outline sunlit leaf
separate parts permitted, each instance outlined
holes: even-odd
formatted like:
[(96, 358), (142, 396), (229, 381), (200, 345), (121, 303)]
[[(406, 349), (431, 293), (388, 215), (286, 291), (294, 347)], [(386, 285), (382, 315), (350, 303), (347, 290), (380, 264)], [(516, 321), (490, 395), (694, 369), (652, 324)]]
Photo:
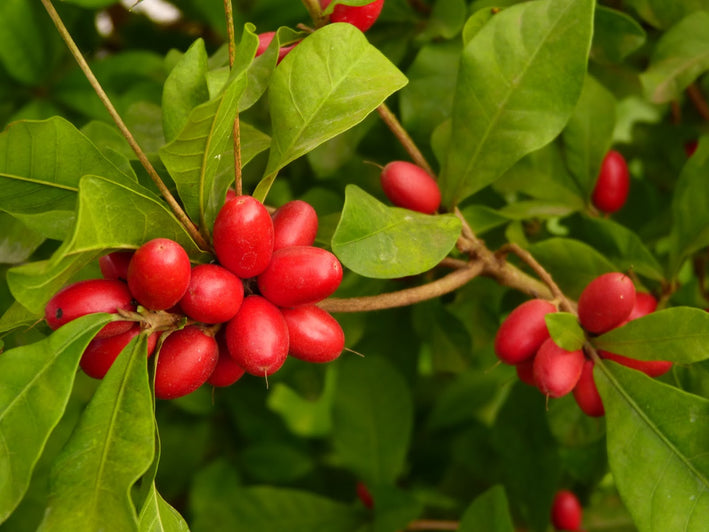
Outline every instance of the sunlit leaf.
[(157, 490), (153, 482), (148, 496), (139, 515), (139, 532), (188, 532), (189, 528), (185, 520), (171, 505), (166, 502)]
[(575, 351), (581, 348), (586, 340), (585, 334), (579, 323), (576, 315), (565, 312), (555, 312), (546, 315), (545, 319), (548, 330), (555, 343), (560, 347), (568, 351)]

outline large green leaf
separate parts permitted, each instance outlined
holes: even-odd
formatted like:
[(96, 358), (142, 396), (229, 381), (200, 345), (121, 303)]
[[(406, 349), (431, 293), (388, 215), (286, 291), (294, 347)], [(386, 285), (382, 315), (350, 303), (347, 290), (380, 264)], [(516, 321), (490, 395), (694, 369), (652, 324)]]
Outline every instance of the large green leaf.
[(655, 312), (629, 322), (623, 326), (612, 330), (591, 340), (596, 347), (611, 352), (643, 360), (668, 360), (680, 363), (694, 363), (709, 358), (709, 313), (702, 309), (687, 307), (674, 307)]
[(342, 465), (348, 468), (367, 484), (392, 484), (403, 470), (411, 437), (413, 424), (413, 408), (411, 393), (405, 380), (389, 362), (382, 358), (351, 358), (341, 361), (333, 408), (333, 429), (332, 434), (334, 448)]
[(646, 34), (643, 28), (635, 19), (623, 12), (601, 5), (597, 5), (595, 10), (594, 25), (594, 33), (591, 51), (591, 57), (597, 61), (608, 62), (621, 62), (624, 58), (637, 49), (645, 42)]
[(148, 190), (134, 184), (128, 186), (95, 176), (85, 176), (81, 181), (75, 228), (72, 236), (55, 252), (50, 260), (31, 263), (15, 267), (8, 271), (8, 283), (15, 298), (30, 311), (41, 312), (45, 304), (57, 290), (84, 266), (109, 250), (116, 248), (136, 248), (153, 238), (162, 237), (174, 240), (181, 244), (194, 261), (205, 261), (210, 257), (198, 248), (185, 229), (172, 214), (163, 201)]
[(647, 96), (653, 103), (664, 103), (677, 99), (688, 85), (709, 69), (709, 35), (706, 29), (709, 25), (709, 11), (698, 11), (688, 16), (664, 33), (655, 47), (647, 70), (640, 76)]
[(152, 463), (155, 447), (155, 425), (153, 413), (153, 402), (147, 370), (147, 333), (139, 335), (126, 346), (109, 370), (89, 403), (71, 437), (53, 465), (48, 506), (39, 531), (71, 530), (76, 532), (100, 530), (122, 532), (138, 529), (138, 517), (130, 496), (131, 488)]
[(160, 149), (160, 157), (175, 183), (187, 214), (203, 228), (210, 230), (218, 212), (222, 205), (228, 188), (234, 181), (234, 175), (217, 174), (222, 160), (229, 152), (233, 153), (233, 125), (238, 112), (238, 102), (246, 87), (247, 81), (246, 73), (256, 51), (257, 41), (248, 38), (250, 32), (246, 31), (241, 45), (227, 84), (217, 96), (191, 110), (184, 126), (176, 138)]
[(347, 23), (334, 23), (321, 28), (304, 39), (283, 59), (271, 78), (269, 94), (273, 141), (264, 177), (255, 190), (254, 196), (263, 201), (278, 171), (290, 162), (310, 151), (327, 140), (358, 124), (390, 95), (406, 84), (406, 78), (378, 49), (371, 45), (359, 30)]
[(128, 183), (136, 181), (135, 174), (126, 174), (100, 152), (85, 135), (78, 131), (71, 123), (60, 117), (56, 117), (43, 121), (22, 121), (14, 123), (0, 134), (0, 209), (11, 214), (24, 222), (30, 228), (49, 238), (62, 239), (67, 235), (74, 220), (74, 210), (80, 177), (89, 174), (99, 175), (118, 183)]
[(492, 532), (513, 532), (514, 528), (505, 491), (502, 486), (493, 486), (481, 495), (477, 497), (473, 503), (467, 508), (461, 520), (458, 532), (477, 532), (481, 531)]
[(606, 414), (608, 458), (615, 484), (639, 531), (666, 531), (703, 532), (709, 520), (709, 434), (706, 429), (709, 419), (709, 401), (652, 379), (639, 372), (611, 362), (605, 362), (596, 367), (594, 374), (604, 405)]
[(455, 205), (476, 191), (493, 182), (524, 155), (544, 146), (560, 133), (573, 111), (582, 89), (590, 45), (594, 0), (536, 0), (513, 6), (498, 13), (477, 33), (465, 47), (461, 61), (453, 107), (452, 133), (441, 176), (441, 183), (445, 205)]
[(709, 10), (709, 2), (706, 0), (675, 0), (671, 1), (663, 0), (627, 0), (626, 4), (637, 12), (641, 19), (658, 28), (665, 29), (678, 22), (685, 17), (700, 10)]
[(95, 334), (111, 318), (106, 314), (94, 314), (74, 320), (39, 342), (5, 351), (0, 357), (0, 460), (0, 523), (7, 519), (24, 495), (29, 485), (33, 470), (52, 431), (62, 416), (71, 392), (77, 367), (82, 353)]
[(394, 278), (417, 274), (429, 270), (441, 261), (453, 248), (460, 233), (461, 223), (454, 215), (427, 215), (404, 209), (387, 206), (355, 185), (347, 185), (346, 196), (341, 218), (332, 239), (332, 249), (345, 266), (363, 276), (378, 278)]

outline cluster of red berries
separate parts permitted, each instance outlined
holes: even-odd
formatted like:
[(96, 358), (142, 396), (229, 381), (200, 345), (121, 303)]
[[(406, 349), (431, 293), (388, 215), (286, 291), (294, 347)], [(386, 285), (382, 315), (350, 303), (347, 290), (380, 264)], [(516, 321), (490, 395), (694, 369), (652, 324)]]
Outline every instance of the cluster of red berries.
[(624, 156), (619, 152), (615, 150), (610, 150), (603, 159), (599, 174), (592, 193), (592, 201), (595, 207), (601, 212), (610, 214), (619, 210), (624, 206), (628, 197), (630, 185), (630, 176), (628, 167)]
[(566, 490), (559, 490), (555, 495), (552, 503), (551, 512), (551, 521), (554, 528), (559, 531), (580, 532), (581, 528), (583, 511), (582, 506), (578, 498), (572, 491)]
[(80, 365), (87, 374), (95, 378), (102, 378), (123, 348), (145, 327), (155, 331), (148, 339), (148, 355), (154, 351), (159, 338), (164, 332), (155, 369), (155, 393), (157, 398), (172, 399), (192, 392), (207, 382), (215, 386), (230, 386), (245, 373), (260, 376), (270, 375), (282, 366), (288, 355), (311, 362), (327, 362), (336, 359), (344, 348), (344, 333), (335, 318), (315, 304), (333, 293), (341, 282), (343, 271), (339, 260), (329, 251), (313, 246), (319, 222), (316, 212), (308, 203), (298, 200), (287, 203), (271, 214), (255, 197), (230, 195), (217, 216), (213, 229), (213, 242), (217, 263), (192, 265), (184, 248), (177, 242), (164, 238), (151, 239), (134, 251), (117, 251), (101, 257), (99, 264), (103, 278), (80, 281), (63, 288), (46, 305), (45, 318), (52, 330), (80, 316), (100, 312), (117, 314), (116, 319), (102, 328), (83, 353)]
[[(545, 300), (533, 299), (522, 303), (507, 316), (497, 331), (494, 346), (495, 353), (502, 362), (515, 366), (520, 380), (536, 387), (547, 396), (557, 398), (572, 392), (578, 405), (587, 415), (596, 417), (604, 415), (604, 408), (593, 378), (593, 361), (585, 356), (584, 350), (568, 351), (558, 346), (551, 337), (546, 324), (545, 315), (558, 311), (555, 305)], [(588, 335), (601, 334), (654, 311), (658, 303), (651, 294), (636, 291), (633, 281), (623, 273), (613, 272), (598, 276), (585, 287), (578, 301), (578, 321)], [(671, 361), (643, 361), (599, 350), (599, 355), (654, 377), (662, 375), (670, 369)]]

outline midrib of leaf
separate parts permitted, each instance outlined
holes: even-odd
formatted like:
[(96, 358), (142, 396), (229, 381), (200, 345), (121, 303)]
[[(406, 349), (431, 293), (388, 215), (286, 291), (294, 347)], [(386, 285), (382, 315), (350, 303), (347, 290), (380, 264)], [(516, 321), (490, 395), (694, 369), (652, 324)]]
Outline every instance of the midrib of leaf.
[[(492, 119), (488, 124), (480, 141), (477, 145), (465, 168), (464, 175), (469, 175), (473, 169), (484, 144), (490, 136), (490, 131), (496, 126), (507, 109), (507, 104), (514, 93), (515, 86), (520, 85), (533, 61), (548, 40), (549, 36), (556, 28), (560, 21), (566, 13), (573, 6), (570, 3), (565, 10), (561, 11), (556, 21), (540, 41), (538, 45), (525, 63), (516, 83), (512, 80), (509, 81), (509, 88), (502, 100), (503, 105), (498, 106), (497, 111), (492, 115)], [(473, 94), (477, 100), (477, 93)]]
[(629, 395), (616, 379), (614, 375), (609, 371), (604, 362), (598, 364), (615, 389), (632, 409), (651, 430), (656, 436), (671, 452), (674, 456), (678, 457), (684, 466), (699, 480), (707, 491), (709, 491), (709, 479), (705, 478), (694, 466), (659, 429)]
[[(693, 56), (687, 60), (677, 64), (676, 68), (669, 70), (666, 81), (658, 84), (653, 94), (656, 98), (659, 93), (666, 93), (666, 88), (674, 84), (677, 77), (686, 71), (691, 67), (704, 64), (709, 60), (709, 51), (697, 56)], [(671, 58), (662, 61), (655, 66), (660, 65), (666, 62), (671, 64), (676, 62)]]
[(367, 233), (366, 235), (338, 243), (342, 246), (348, 245), (365, 240), (369, 239), (376, 235), (387, 231), (408, 222), (408, 220), (403, 220), (396, 222)]
[(18, 181), (26, 182), (45, 186), (74, 192), (78, 192), (78, 187), (74, 187), (53, 182), (36, 179), (5, 173), (0, 173), (0, 177), (4, 177), (10, 179)]

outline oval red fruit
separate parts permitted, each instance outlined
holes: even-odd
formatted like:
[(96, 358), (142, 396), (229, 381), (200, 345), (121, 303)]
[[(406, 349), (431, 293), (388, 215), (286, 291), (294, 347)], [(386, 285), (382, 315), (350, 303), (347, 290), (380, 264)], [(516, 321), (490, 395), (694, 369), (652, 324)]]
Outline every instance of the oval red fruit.
[(281, 310), (288, 326), (289, 340), (289, 354), (294, 357), (308, 362), (319, 363), (329, 362), (338, 358), (344, 348), (345, 340), (344, 333), (338, 321), (328, 312), (314, 305), (305, 305), (294, 308)]
[(532, 358), (541, 345), (549, 336), (545, 320), (545, 315), (557, 311), (556, 307), (550, 302), (539, 299), (533, 299), (524, 302), (511, 311), (499, 327), (495, 337), (494, 348), (497, 357), (505, 363), (515, 365)]
[(188, 326), (182, 329), (172, 332), (164, 341), (160, 349), (155, 369), (155, 397), (162, 399), (173, 399), (184, 396), (194, 391), (204, 384), (213, 372), (218, 360), (218, 347), (215, 339), (196, 326)]
[(189, 257), (184, 249), (179, 243), (167, 238), (156, 238), (145, 243), (136, 250), (130, 262), (128, 270), (128, 286), (135, 299), (142, 305), (151, 310), (165, 310), (177, 304), (186, 291), (190, 281), (191, 267)]
[[(141, 329), (139, 325), (135, 324), (132, 328), (125, 332), (120, 334), (106, 338), (95, 338), (90, 342), (82, 355), (80, 362), (80, 366), (87, 375), (93, 378), (102, 379), (110, 368), (120, 353), (128, 344), (132, 339), (140, 333)], [(150, 356), (154, 350), (160, 333), (153, 333), (148, 337), (147, 344), (147, 355)]]
[[(262, 55), (266, 50), (277, 33), (273, 31), (269, 31), (258, 34), (259, 42), (256, 53), (256, 57)], [(297, 43), (292, 45), (284, 46), (280, 47), (278, 54), (277, 64), (295, 47)]]
[(310, 246), (314, 243), (318, 228), (318, 219), (316, 211), (311, 205), (304, 201), (300, 200), (293, 200), (281, 206), (272, 214), (272, 218), (274, 227), (274, 250), (286, 247), (300, 245)]
[(99, 267), (104, 279), (119, 280), (127, 283), (127, 274), (130, 261), (135, 251), (116, 251), (103, 256), (99, 258)]
[(651, 377), (658, 377), (665, 374), (672, 368), (672, 361), (654, 360), (640, 360), (625, 356), (612, 353), (605, 351), (599, 351), (599, 354), (602, 358), (612, 360), (629, 368), (640, 371)]
[(226, 322), (235, 316), (239, 309), (243, 300), (244, 290), (242, 281), (227, 269), (215, 264), (203, 264), (193, 267), (188, 288), (184, 295), (179, 302), (179, 306), (186, 315), (194, 320), (204, 323), (213, 324)]
[(628, 196), (630, 184), (630, 177), (627, 165), (625, 159), (622, 154), (614, 150), (610, 150), (605, 156), (592, 194), (592, 201), (596, 208), (605, 213), (612, 213), (622, 208), (626, 201)]
[(515, 365), (516, 372), (520, 380), (525, 383), (531, 386), (537, 387), (537, 384), (534, 378), (534, 356), (521, 362)]
[(218, 387), (225, 387), (230, 386), (239, 380), (245, 373), (244, 369), (230, 356), (226, 342), (225, 334), (225, 330), (223, 327), (216, 336), (218, 347), (218, 360), (214, 369), (207, 382), (213, 386)]
[[(379, 16), (383, 7), (384, 0), (376, 0), (370, 3), (360, 6), (350, 6), (342, 4), (336, 5), (330, 17), (330, 22), (345, 22), (353, 25), (363, 32), (367, 31), (374, 23)], [(320, 0), (321, 9), (325, 9), (330, 4), (331, 0)]]
[(263, 297), (256, 295), (250, 295), (245, 298), (239, 311), (235, 317), (228, 322), (225, 334), (229, 354), (247, 373), (257, 376), (267, 376), (278, 370), (286, 360), (289, 348), (288, 328), (281, 312), (278, 308)]
[(599, 417), (603, 416), (605, 412), (601, 397), (597, 389), (593, 376), (594, 361), (587, 359), (584, 364), (580, 378), (573, 390), (573, 395), (577, 404), (584, 413), (591, 417)]
[(343, 273), (341, 264), (335, 255), (326, 250), (310, 246), (294, 246), (279, 249), (274, 252), (270, 263), (264, 272), (258, 276), (257, 281), (260, 293), (273, 304), (282, 307), (291, 307), (319, 302), (336, 291), (341, 281)]
[(636, 292), (636, 298), (635, 303), (628, 318), (628, 321), (633, 320), (651, 313), (656, 310), (658, 303), (654, 296), (646, 292)]
[(585, 287), (578, 300), (578, 312), (579, 320), (583, 328), (594, 334), (601, 334), (619, 325), (628, 318), (635, 304), (636, 296), (635, 288), (631, 279), (627, 276), (618, 272), (613, 272), (599, 275)]
[[(132, 311), (136, 310), (136, 305), (126, 283), (117, 280), (99, 279), (90, 279), (76, 282), (63, 288), (52, 297), (45, 307), (45, 319), (50, 328), (54, 330), (75, 319), (88, 314), (99, 313), (116, 313), (118, 309)], [(120, 320), (108, 323), (97, 333), (96, 337), (103, 338), (120, 334), (130, 329), (135, 322)]]
[(564, 396), (573, 390), (580, 378), (584, 363), (585, 357), (581, 350), (573, 351), (567, 351), (558, 346), (550, 337), (542, 344), (534, 358), (533, 370), (535, 383), (542, 393), (553, 398)]
[(270, 214), (263, 204), (251, 196), (242, 195), (226, 202), (220, 210), (216, 218), (213, 230), (213, 241), (215, 252), (220, 264), (242, 279), (248, 279), (261, 273), (269, 264), (273, 251), (274, 233), (273, 224)]
[(555, 495), (552, 503), (551, 514), (552, 525), (558, 530), (569, 531), (579, 531), (582, 521), (582, 507), (579, 500), (573, 492), (566, 490), (559, 490)]
[(405, 161), (392, 161), (385, 166), (381, 173), (380, 180), (383, 191), (390, 201), (396, 206), (427, 214), (433, 214), (438, 210), (441, 200), (441, 192), (435, 179), (422, 168), (412, 163)]

